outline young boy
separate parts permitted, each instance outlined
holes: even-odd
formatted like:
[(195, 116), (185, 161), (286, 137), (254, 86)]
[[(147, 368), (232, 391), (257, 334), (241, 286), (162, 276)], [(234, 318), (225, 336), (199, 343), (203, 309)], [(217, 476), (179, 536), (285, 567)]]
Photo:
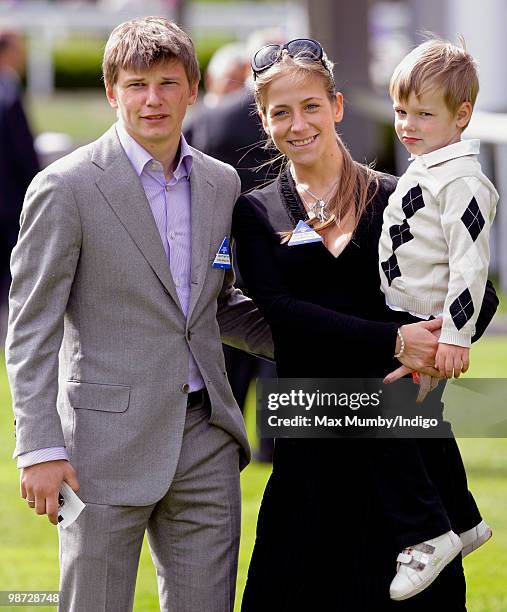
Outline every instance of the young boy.
[[(441, 316), (443, 320), (435, 367), (448, 379), (468, 370), (470, 345), (484, 294), (489, 262), (489, 232), (494, 216), (499, 194), (480, 169), (478, 140), (461, 141), (461, 134), (470, 121), (479, 86), (476, 64), (465, 49), (434, 38), (421, 44), (404, 58), (394, 71), (390, 84), (390, 94), (393, 100), (396, 134), (410, 154), (412, 162), (406, 173), (401, 177), (385, 211), (379, 250), (381, 285), (389, 308), (408, 312), (421, 319)], [(421, 579), (428, 541), (404, 550), (398, 558), (398, 572), (391, 586), (391, 598), (403, 600)], [(491, 538), (491, 529), (481, 519), (472, 529), (460, 534), (464, 556)], [(451, 560), (462, 546), (452, 530), (430, 541), (433, 546), (443, 546)], [(462, 492), (464, 500), (471, 500), (468, 490)], [(466, 507), (462, 507), (463, 514), (474, 514)], [(474, 501), (469, 501), (475, 512), (479, 516)]]

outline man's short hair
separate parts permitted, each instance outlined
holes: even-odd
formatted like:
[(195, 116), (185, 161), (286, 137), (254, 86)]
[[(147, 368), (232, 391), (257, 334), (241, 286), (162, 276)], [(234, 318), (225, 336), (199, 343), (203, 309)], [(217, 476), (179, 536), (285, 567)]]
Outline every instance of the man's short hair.
[(179, 60), (183, 65), (189, 84), (192, 85), (200, 80), (200, 71), (193, 43), (189, 36), (173, 22), (162, 17), (144, 17), (125, 22), (117, 26), (110, 35), (105, 47), (102, 67), (104, 81), (111, 86), (115, 85), (120, 69), (144, 71), (161, 62), (173, 60)]
[(463, 102), (469, 102), (474, 106), (479, 90), (479, 82), (476, 62), (466, 49), (464, 39), (460, 37), (461, 47), (440, 39), (433, 38), (421, 44), (410, 52), (395, 69), (390, 81), (389, 92), (392, 98), (404, 102), (408, 99), (412, 92), (418, 97), (429, 90), (436, 88), (442, 89), (446, 106), (454, 116)]

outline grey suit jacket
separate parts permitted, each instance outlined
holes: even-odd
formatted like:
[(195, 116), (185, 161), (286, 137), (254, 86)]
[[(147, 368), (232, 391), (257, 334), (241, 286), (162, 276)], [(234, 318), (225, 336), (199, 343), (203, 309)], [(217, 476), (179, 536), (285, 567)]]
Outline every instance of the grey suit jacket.
[(193, 355), (204, 379), (212, 404), (210, 422), (232, 434), (242, 448), (242, 465), (249, 460), (249, 449), (241, 414), (235, 402), (226, 375), (220, 339), (256, 353), (272, 354), (271, 334), (252, 302), (233, 287), (233, 274), (210, 266), (224, 237), (230, 234), (232, 209), (240, 188), (236, 172), (230, 167), (195, 150), (191, 182), (192, 259), (191, 264), (191, 298), (187, 319), (181, 310), (163, 246), (140, 180), (122, 149), (113, 127), (95, 142), (72, 153), (38, 174), (28, 189), (22, 213), (20, 237), (11, 258), (12, 277), (7, 354), (7, 367), (16, 419), (17, 444), (14, 455), (41, 448), (66, 445), (79, 478), (82, 500), (107, 504), (144, 505), (161, 498), (172, 482), (181, 446), (186, 409), (189, 350)]

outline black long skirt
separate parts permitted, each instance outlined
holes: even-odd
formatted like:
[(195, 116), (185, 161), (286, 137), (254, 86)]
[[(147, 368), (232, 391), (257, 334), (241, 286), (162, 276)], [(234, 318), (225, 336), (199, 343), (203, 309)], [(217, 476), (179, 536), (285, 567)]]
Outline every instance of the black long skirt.
[[(466, 586), (460, 556), (443, 570), (435, 582), (423, 592), (403, 602), (393, 602), (389, 597), (389, 586), (396, 572), (397, 546), (383, 508), (378, 499), (378, 492), (373, 477), (375, 454), (374, 444), (380, 440), (292, 440), (280, 439), (276, 441), (273, 471), (265, 491), (258, 520), (257, 536), (242, 605), (242, 612), (438, 612), (466, 612)], [(445, 477), (445, 464), (438, 466), (440, 486), (444, 486), (453, 479)]]

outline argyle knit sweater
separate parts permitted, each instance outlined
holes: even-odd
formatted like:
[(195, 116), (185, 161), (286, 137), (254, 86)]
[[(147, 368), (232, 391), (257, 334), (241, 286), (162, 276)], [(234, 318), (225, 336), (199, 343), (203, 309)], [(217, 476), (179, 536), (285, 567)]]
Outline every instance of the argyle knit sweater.
[(469, 347), (484, 294), (489, 262), (489, 232), (495, 215), (498, 196), (496, 189), (482, 172), (478, 157), (480, 144), (477, 139), (455, 143), (421, 156), (416, 156), (405, 174), (401, 177), (384, 213), (382, 233), (379, 245), (379, 262), (382, 290), (390, 307), (396, 310), (404, 310), (425, 318), (442, 315), (443, 321), (440, 342)]

